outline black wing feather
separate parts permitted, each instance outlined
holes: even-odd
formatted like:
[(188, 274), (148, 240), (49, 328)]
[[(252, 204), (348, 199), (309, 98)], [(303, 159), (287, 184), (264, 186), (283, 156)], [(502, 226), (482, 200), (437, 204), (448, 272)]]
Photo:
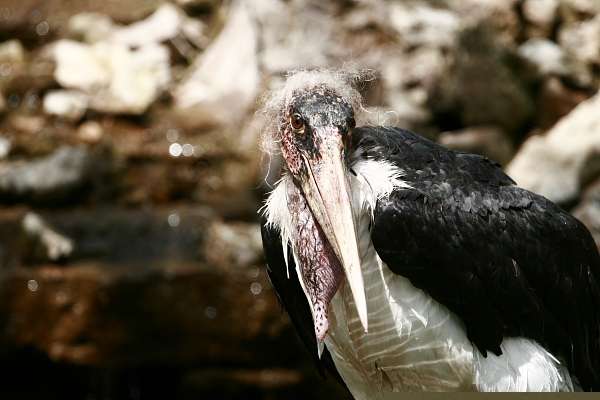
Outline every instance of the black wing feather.
[(469, 337), (484, 355), (489, 351), (499, 354), (503, 337), (520, 336), (534, 339), (564, 361), (586, 390), (600, 390), (600, 256), (592, 237), (583, 224), (545, 198), (520, 188), (494, 163), (481, 156), (451, 151), (413, 133), (395, 128), (367, 127), (353, 130), (354, 146), (362, 148), (363, 157), (389, 160), (404, 171), (403, 179), (414, 189), (399, 189), (377, 204), (371, 238), (377, 252), (393, 272), (407, 277), (415, 286), (424, 290), (455, 313), (464, 321)]

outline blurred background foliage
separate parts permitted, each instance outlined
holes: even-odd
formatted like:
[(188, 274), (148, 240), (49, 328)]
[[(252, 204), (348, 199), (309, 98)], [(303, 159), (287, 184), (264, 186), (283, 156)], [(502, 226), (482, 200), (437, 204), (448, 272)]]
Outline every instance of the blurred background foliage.
[(483, 154), (501, 163), (518, 183), (557, 202), (583, 220), (600, 243), (600, 96), (596, 94), (600, 80), (600, 0), (415, 0), (393, 1), (357, 0), (239, 0), (0, 0), (0, 316), (1, 398), (61, 399), (261, 399), (346, 398), (332, 379), (322, 381), (296, 338), (265, 277), (257, 214), (265, 190), (266, 169), (258, 147), (262, 121), (258, 108), (260, 96), (281, 82), (287, 69), (351, 65), (374, 70), (375, 78), (359, 87), (374, 119), (417, 131), (449, 147)]

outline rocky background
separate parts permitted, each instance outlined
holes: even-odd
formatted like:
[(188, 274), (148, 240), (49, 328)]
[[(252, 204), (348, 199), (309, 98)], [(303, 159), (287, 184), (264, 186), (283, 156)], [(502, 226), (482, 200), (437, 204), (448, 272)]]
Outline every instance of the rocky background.
[(256, 211), (266, 190), (264, 161), (257, 149), (261, 125), (257, 102), (265, 91), (276, 86), (289, 68), (349, 65), (373, 70), (377, 78), (360, 86), (372, 115), (384, 122), (413, 129), (452, 148), (480, 153), (500, 162), (519, 184), (544, 195), (571, 211), (589, 227), (600, 244), (600, 72), (600, 0), (406, 0), (402, 1), (232, 0), (0, 0), (0, 322), (1, 397), (27, 399), (262, 399), (347, 398), (331, 378), (322, 382), (298, 342), (265, 277)]

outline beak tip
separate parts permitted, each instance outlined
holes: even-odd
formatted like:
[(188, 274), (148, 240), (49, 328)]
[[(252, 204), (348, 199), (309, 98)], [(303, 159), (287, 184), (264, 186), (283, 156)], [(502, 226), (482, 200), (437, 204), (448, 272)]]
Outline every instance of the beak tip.
[(317, 350), (319, 361), (322, 357), (322, 355), (324, 348), (324, 341), (322, 340), (317, 339)]

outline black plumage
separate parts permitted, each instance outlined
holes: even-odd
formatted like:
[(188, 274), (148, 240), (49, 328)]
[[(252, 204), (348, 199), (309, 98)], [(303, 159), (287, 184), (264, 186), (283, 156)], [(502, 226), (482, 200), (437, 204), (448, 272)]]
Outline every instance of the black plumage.
[[(403, 171), (402, 179), (412, 188), (398, 189), (377, 204), (371, 231), (373, 244), (380, 257), (394, 273), (402, 275), (452, 311), (464, 322), (468, 337), (484, 355), (489, 351), (500, 355), (500, 345), (504, 337), (522, 336), (535, 340), (564, 362), (585, 390), (600, 390), (600, 256), (591, 235), (580, 222), (545, 198), (520, 188), (494, 163), (481, 156), (452, 151), (411, 132), (395, 128), (361, 127), (352, 131), (352, 149), (362, 149), (358, 157), (387, 160)], [(263, 239), (272, 282), (300, 335), (311, 351), (317, 350), (309, 306), (295, 274), (288, 281), (279, 235), (263, 225)], [(325, 353), (325, 364), (332, 365), (330, 356)], [(290, 269), (294, 267), (290, 256)]]

